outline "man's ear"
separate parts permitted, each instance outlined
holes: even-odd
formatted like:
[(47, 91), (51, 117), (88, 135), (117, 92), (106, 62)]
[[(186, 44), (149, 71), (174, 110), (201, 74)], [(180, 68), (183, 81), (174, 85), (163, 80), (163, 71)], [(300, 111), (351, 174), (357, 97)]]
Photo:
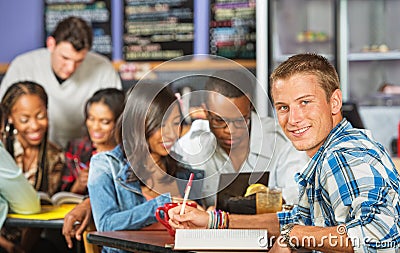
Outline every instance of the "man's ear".
[(50, 36), (46, 39), (46, 45), (47, 47), (50, 52), (54, 52), (53, 51), (56, 46), (56, 41), (54, 37)]
[(335, 115), (341, 113), (342, 103), (342, 93), (340, 89), (336, 89), (332, 94), (331, 96), (330, 103), (331, 107), (332, 115)]

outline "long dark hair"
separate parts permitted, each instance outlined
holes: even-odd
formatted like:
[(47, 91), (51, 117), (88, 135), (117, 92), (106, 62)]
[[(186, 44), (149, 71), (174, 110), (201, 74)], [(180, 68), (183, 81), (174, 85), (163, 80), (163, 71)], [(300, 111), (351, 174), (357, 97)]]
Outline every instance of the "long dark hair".
[[(136, 168), (140, 171), (140, 179), (145, 181), (150, 175), (144, 173), (147, 159), (150, 154), (148, 140), (151, 135), (161, 128), (162, 123), (169, 114), (172, 106), (176, 104), (179, 105), (177, 100), (173, 92), (170, 87), (159, 83), (139, 83), (134, 88), (129, 91), (123, 116), (118, 120), (116, 128), (117, 128), (116, 137), (117, 141), (121, 146), (124, 152), (125, 156), (131, 163)], [(161, 163), (165, 164), (167, 175), (175, 176), (177, 171), (181, 168), (178, 162), (170, 155), (161, 158)]]
[[(36, 95), (42, 100), (47, 110), (48, 106), (48, 98), (47, 94), (42, 86), (37, 83), (30, 81), (21, 81), (13, 84), (8, 88), (3, 98), (1, 103), (3, 107), (4, 112), (5, 130), (5, 145), (8, 152), (15, 158), (14, 154), (14, 150), (15, 130), (14, 126), (9, 120), (10, 114), (11, 116), (11, 111), (16, 102), (24, 95)], [(34, 186), (36, 190), (42, 189), (41, 186), (47, 187), (46, 179), (43, 175), (43, 173), (47, 167), (46, 151), (47, 145), (47, 130), (42, 141), (39, 146), (38, 166), (38, 170), (36, 176), (36, 180)]]
[(85, 105), (84, 114), (86, 119), (88, 118), (88, 114), (89, 108), (93, 103), (101, 103), (107, 106), (113, 114), (115, 120), (115, 122), (122, 113), (124, 109), (124, 105), (125, 95), (123, 91), (116, 88), (104, 88), (106, 89), (101, 89), (95, 92), (92, 97), (88, 99)]

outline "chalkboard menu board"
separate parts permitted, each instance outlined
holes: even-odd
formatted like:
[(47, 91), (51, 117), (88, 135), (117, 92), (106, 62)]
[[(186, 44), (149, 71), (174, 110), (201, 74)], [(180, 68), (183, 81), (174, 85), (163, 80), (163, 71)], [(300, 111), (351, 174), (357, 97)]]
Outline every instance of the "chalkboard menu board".
[(112, 47), (111, 24), (111, 0), (95, 1), (97, 0), (45, 0), (45, 27), (46, 37), (50, 35), (59, 21), (70, 16), (77, 16), (82, 18), (92, 25), (93, 33), (94, 37), (92, 50), (104, 55), (111, 59), (112, 57)]
[(232, 59), (255, 59), (256, 49), (256, 9), (255, 11), (256, 0), (212, 0), (211, 3), (210, 38), (210, 54), (221, 56)]
[(193, 0), (124, 0), (124, 17), (123, 56), (125, 61), (140, 61), (169, 60), (180, 56), (193, 54), (194, 27), (193, 20)]

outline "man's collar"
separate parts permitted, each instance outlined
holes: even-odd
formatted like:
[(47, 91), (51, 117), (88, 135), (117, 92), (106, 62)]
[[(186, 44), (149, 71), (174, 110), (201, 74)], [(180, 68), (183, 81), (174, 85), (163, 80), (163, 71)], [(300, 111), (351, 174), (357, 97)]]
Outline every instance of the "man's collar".
[(53, 70), (53, 73), (55, 76), (59, 84), (62, 85), (63, 83), (66, 79), (63, 79), (57, 76), (55, 72)]

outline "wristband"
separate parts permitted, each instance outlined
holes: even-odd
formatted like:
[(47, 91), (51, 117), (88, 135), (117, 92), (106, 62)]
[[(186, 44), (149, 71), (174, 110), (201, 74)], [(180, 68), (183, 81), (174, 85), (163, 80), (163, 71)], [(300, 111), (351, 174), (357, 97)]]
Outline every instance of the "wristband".
[(293, 229), (296, 224), (292, 223), (287, 224), (283, 225), (281, 231), (281, 235), (283, 239), (283, 241), (289, 248), (293, 250), (296, 250), (301, 247), (292, 243), (291, 240), (290, 233)]

